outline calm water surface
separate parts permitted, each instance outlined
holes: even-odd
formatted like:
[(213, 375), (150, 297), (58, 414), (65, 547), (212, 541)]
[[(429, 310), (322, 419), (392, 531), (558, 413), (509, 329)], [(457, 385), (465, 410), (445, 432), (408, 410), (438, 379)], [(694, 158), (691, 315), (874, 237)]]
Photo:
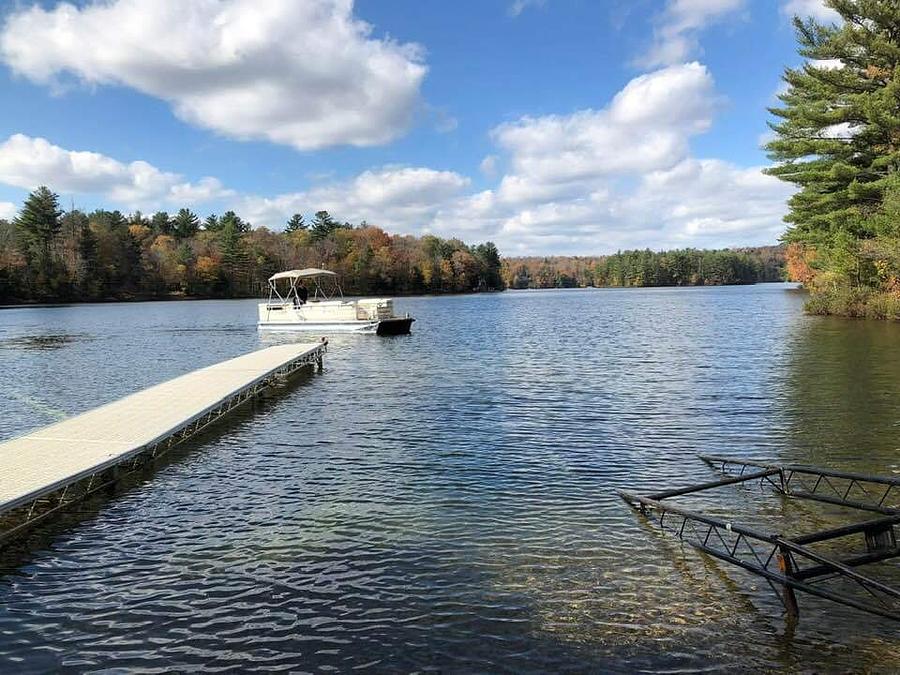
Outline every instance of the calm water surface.
[[(412, 336), (382, 339), (364, 336), (333, 338), (324, 372), (304, 375), (284, 392), (225, 422), (113, 497), (90, 504), (63, 525), (37, 533), (9, 559), (0, 581), (0, 671), (250, 669), (412, 671), (638, 671), (719, 670), (896, 671), (900, 666), (900, 635), (874, 618), (801, 596), (801, 623), (791, 632), (765, 583), (698, 555), (650, 529), (613, 493), (616, 487), (650, 488), (716, 477), (694, 454), (712, 452), (828, 465), (850, 470), (900, 474), (900, 326), (805, 317), (800, 295), (782, 284), (741, 288), (552, 291), (400, 300), (397, 305), (418, 317)], [(193, 369), (292, 337), (262, 337), (255, 328), (255, 300), (6, 309), (0, 312), (0, 439), (5, 439)], [(784, 503), (757, 488), (729, 489), (718, 507), (749, 522), (793, 523), (800, 531), (820, 522), (815, 509)]]

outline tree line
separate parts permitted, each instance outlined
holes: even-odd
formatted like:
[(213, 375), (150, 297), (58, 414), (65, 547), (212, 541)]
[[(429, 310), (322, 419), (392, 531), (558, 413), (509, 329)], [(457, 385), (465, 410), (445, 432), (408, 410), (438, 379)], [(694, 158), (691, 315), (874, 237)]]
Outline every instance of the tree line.
[(279, 270), (308, 267), (324, 267), (340, 274), (345, 292), (352, 294), (393, 293), (439, 293), (502, 289), (500, 253), (492, 242), (470, 246), (459, 240), (427, 236), (392, 235), (365, 222), (355, 226), (337, 221), (326, 211), (318, 211), (309, 223), (302, 214), (292, 215), (281, 232), (253, 226), (232, 211), (202, 219), (186, 207), (173, 214), (161, 211), (150, 216), (99, 209), (88, 213), (75, 209), (63, 213), (57, 195), (45, 186), (32, 191), (14, 221), (0, 220), (0, 303), (63, 301), (91, 301), (178, 297), (249, 297), (263, 294), (268, 277)]
[(791, 278), (802, 282), (812, 293), (807, 309), (815, 313), (900, 319), (900, 67), (900, 5), (894, 0), (826, 0), (825, 4), (837, 12), (840, 22), (824, 25), (813, 19), (793, 19), (800, 54), (805, 60), (801, 67), (785, 69), (783, 78), (788, 87), (779, 97), (782, 105), (769, 109), (777, 120), (770, 125), (776, 136), (766, 147), (775, 165), (767, 172), (798, 187), (789, 203), (787, 247), (788, 267)]
[(517, 289), (532, 288), (684, 286), (746, 284), (761, 282), (782, 281), (785, 277), (785, 253), (781, 246), (764, 247), (714, 250), (684, 249), (656, 252), (649, 250), (629, 250), (606, 256), (590, 257), (567, 256), (506, 258), (503, 262), (502, 275), (506, 286)]

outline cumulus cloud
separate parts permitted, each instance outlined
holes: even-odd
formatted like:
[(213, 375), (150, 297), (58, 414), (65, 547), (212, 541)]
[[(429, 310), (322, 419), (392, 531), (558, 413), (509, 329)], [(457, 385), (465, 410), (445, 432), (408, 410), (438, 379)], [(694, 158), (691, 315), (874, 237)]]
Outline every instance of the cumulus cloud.
[(0, 201), (0, 219), (8, 220), (12, 220), (16, 215), (18, 208), (16, 205), (10, 202)]
[(785, 202), (793, 190), (789, 185), (762, 173), (762, 167), (741, 168), (723, 160), (687, 158), (671, 169), (652, 173), (646, 176), (630, 200), (627, 209), (645, 219), (648, 212), (657, 213), (660, 227), (668, 241), (680, 241), (703, 245), (705, 241), (751, 241), (757, 243), (774, 243), (784, 228), (781, 219), (785, 209)]
[(602, 252), (631, 247), (662, 247), (692, 245), (716, 246), (773, 243), (783, 230), (782, 219), (791, 187), (762, 173), (760, 167), (744, 168), (724, 161), (691, 158), (690, 138), (709, 129), (719, 104), (713, 80), (704, 66), (692, 63), (672, 66), (634, 78), (602, 109), (523, 119), (499, 126), (494, 132), (495, 141), (506, 153), (510, 170), (491, 194), (490, 215), (483, 220), (484, 228), (507, 253), (553, 252), (570, 253)]
[(655, 19), (654, 42), (646, 54), (636, 61), (647, 68), (683, 62), (699, 51), (698, 34), (708, 26), (743, 8), (746, 0), (668, 0), (666, 7)]
[(0, 56), (14, 72), (38, 83), (58, 86), (68, 78), (92, 85), (124, 85), (169, 102), (178, 118), (236, 139), (262, 139), (307, 150), (342, 144), (367, 146), (386, 143), (404, 133), (419, 102), (419, 89), (426, 72), (420, 46), (372, 37), (372, 27), (353, 16), (353, 0), (183, 0), (177, 3), (154, 0), (94, 0), (82, 6), (63, 3), (48, 11), (37, 5), (10, 13), (0, 34)]
[(797, 16), (804, 17), (812, 17), (821, 22), (828, 23), (836, 23), (840, 22), (840, 15), (835, 11), (824, 4), (823, 0), (789, 0), (782, 5), (782, 12), (789, 17)]
[(65, 191), (98, 193), (120, 202), (218, 200), (216, 206), (233, 208), (257, 226), (281, 229), (289, 215), (326, 209), (339, 219), (356, 223), (365, 220), (392, 232), (457, 236), (472, 241), (494, 240), (505, 254), (587, 254), (609, 252), (621, 248), (752, 245), (773, 243), (783, 230), (782, 218), (792, 187), (763, 173), (759, 167), (742, 167), (726, 161), (692, 157), (690, 140), (709, 129), (720, 104), (711, 75), (703, 65), (691, 63), (663, 68), (634, 78), (600, 108), (525, 118), (499, 125), (490, 133), (497, 150), (483, 160), (481, 168), (493, 187), (472, 192), (470, 179), (460, 173), (424, 167), (382, 166), (339, 181), (326, 176), (310, 188), (273, 196), (230, 193), (213, 177), (190, 182), (143, 162), (125, 163), (97, 153), (67, 151), (44, 140), (17, 135), (0, 144), (0, 181), (28, 188), (42, 182)]
[(607, 252), (620, 248), (773, 244), (783, 230), (782, 218), (791, 187), (755, 167), (741, 167), (720, 160), (691, 157), (689, 139), (709, 129), (719, 103), (710, 73), (698, 63), (667, 67), (631, 80), (604, 108), (522, 119), (498, 126), (491, 135), (501, 155), (489, 155), (482, 163), (482, 172), (508, 166), (494, 188), (466, 194), (467, 179), (455, 173), (419, 168), (389, 168), (365, 173), (348, 182), (323, 186), (304, 192), (268, 199), (247, 197), (240, 207), (253, 214), (254, 223), (279, 226), (290, 213), (323, 207), (345, 220), (365, 219), (397, 232), (427, 232), (476, 240), (493, 239), (506, 254), (563, 253), (585, 254)]
[[(673, 165), (686, 153), (688, 138), (709, 128), (717, 103), (713, 81), (705, 67), (698, 62), (665, 68), (633, 79), (614, 97), (610, 105), (605, 109), (579, 111), (569, 115), (550, 115), (538, 118), (526, 117), (516, 122), (502, 125), (492, 132), (496, 142), (511, 155), (513, 173), (505, 177), (500, 190), (512, 199), (536, 189), (538, 185), (550, 190), (555, 185), (561, 189), (575, 181), (598, 176), (640, 172)], [(533, 192), (536, 198), (545, 198), (552, 195)]]
[(206, 177), (195, 183), (186, 182), (179, 174), (163, 171), (144, 161), (125, 163), (96, 152), (67, 150), (51, 143), (46, 139), (14, 134), (0, 144), (0, 182), (29, 190), (43, 184), (64, 193), (97, 194), (130, 208), (163, 203), (191, 204), (231, 195), (216, 178)]
[(278, 230), (288, 216), (296, 212), (307, 213), (324, 208), (340, 219), (355, 222), (366, 220), (396, 232), (419, 232), (426, 230), (441, 208), (456, 199), (469, 183), (469, 179), (455, 172), (418, 167), (384, 167), (379, 169), (365, 171), (351, 180), (318, 186), (309, 190), (270, 197), (246, 195), (236, 201), (235, 208), (255, 224), (263, 224)]

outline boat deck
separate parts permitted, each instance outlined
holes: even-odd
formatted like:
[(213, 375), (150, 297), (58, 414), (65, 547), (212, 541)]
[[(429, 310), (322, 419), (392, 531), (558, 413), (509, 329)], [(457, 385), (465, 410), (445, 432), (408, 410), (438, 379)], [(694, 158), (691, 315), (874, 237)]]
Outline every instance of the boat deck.
[(196, 432), (280, 379), (307, 365), (320, 364), (326, 348), (325, 342), (273, 346), (197, 370), (138, 392), (76, 416), (9, 440), (0, 444), (0, 515), (25, 506), (33, 505), (44, 497), (58, 505), (66, 501), (65, 489), (94, 476), (109, 479), (103, 473), (150, 451), (155, 456), (159, 449), (165, 449)]

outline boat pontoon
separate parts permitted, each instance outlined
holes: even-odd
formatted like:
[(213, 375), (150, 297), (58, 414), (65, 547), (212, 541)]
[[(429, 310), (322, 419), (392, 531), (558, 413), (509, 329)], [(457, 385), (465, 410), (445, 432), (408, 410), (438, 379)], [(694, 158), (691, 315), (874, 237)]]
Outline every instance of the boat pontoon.
[(392, 299), (381, 298), (345, 300), (336, 273), (323, 269), (309, 268), (300, 270), (291, 270), (277, 273), (269, 278), (269, 296), (267, 301), (258, 305), (259, 317), (258, 328), (269, 330), (298, 330), (324, 333), (335, 332), (348, 332), (371, 333), (382, 335), (409, 334), (413, 318), (409, 316), (394, 316)]

